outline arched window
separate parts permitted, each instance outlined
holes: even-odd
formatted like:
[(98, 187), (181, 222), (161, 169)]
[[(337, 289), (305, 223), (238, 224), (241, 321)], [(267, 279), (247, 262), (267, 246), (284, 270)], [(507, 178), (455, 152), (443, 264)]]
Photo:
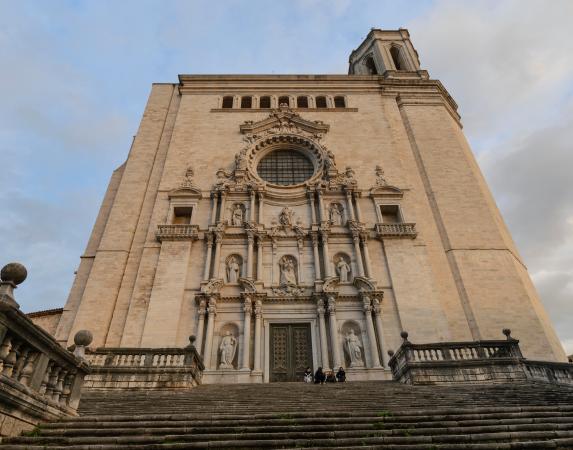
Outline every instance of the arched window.
[(345, 100), (343, 96), (337, 96), (335, 97), (334, 98), (334, 104), (335, 108), (344, 108), (346, 107), (345, 102)]
[(250, 96), (243, 96), (241, 99), (241, 108), (244, 109), (252, 108), (252, 97)]
[(317, 98), (316, 96), (316, 107), (319, 108), (327, 108), (327, 106), (326, 97), (322, 96), (318, 96)]
[(270, 96), (264, 96), (260, 97), (259, 107), (262, 108), (270, 108), (271, 106), (271, 101)]
[(288, 96), (282, 96), (280, 97), (279, 98), (279, 107), (284, 104), (287, 104), (285, 105), (290, 106), (290, 100)]
[(222, 108), (232, 108), (233, 106), (233, 97), (231, 96), (225, 96), (224, 98), (223, 96)]
[(306, 96), (300, 96), (298, 97), (297, 98), (297, 107), (300, 108), (308, 108), (308, 97)]
[(390, 50), (390, 53), (396, 70), (402, 70), (406, 69), (402, 66), (400, 55), (400, 50), (398, 47), (392, 46)]
[(365, 59), (364, 64), (365, 66), (368, 74), (370, 75), (374, 75), (378, 74), (378, 73), (374, 60), (372, 57), (373, 56), (369, 56)]
[(314, 167), (310, 159), (301, 152), (294, 149), (276, 149), (262, 158), (258, 165), (257, 170), (258, 175), (264, 180), (274, 184), (287, 186), (302, 183), (311, 177), (314, 172)]

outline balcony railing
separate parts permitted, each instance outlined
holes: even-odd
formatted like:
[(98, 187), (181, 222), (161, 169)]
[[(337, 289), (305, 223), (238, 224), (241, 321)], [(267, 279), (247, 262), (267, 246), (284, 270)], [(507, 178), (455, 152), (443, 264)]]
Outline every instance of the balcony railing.
[(409, 238), (414, 239), (418, 234), (415, 229), (415, 223), (376, 223), (376, 231), (379, 238)]
[(189, 224), (161, 224), (163, 225), (158, 225), (158, 229), (156, 233), (156, 237), (160, 242), (166, 240), (192, 240), (197, 239), (198, 235), (198, 226)]

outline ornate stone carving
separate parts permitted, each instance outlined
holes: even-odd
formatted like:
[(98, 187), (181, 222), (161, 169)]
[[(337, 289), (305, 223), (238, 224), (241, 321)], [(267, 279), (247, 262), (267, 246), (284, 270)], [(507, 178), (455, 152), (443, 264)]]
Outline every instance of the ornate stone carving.
[(387, 182), (384, 176), (384, 172), (383, 168), (379, 165), (377, 165), (375, 169), (376, 177), (376, 186), (378, 187), (382, 187), (387, 186)]
[(213, 279), (209, 281), (205, 284), (205, 285), (201, 287), (201, 292), (205, 294), (218, 294), (220, 290), (223, 285), (224, 284), (222, 279)]
[(345, 344), (350, 360), (350, 367), (362, 367), (364, 366), (362, 346), (359, 337), (355, 333), (352, 327), (348, 332), (345, 337)]
[(337, 277), (332, 277), (325, 279), (322, 288), (324, 292), (331, 293), (337, 293), (339, 288), (340, 283), (340, 279)]
[(336, 226), (341, 226), (343, 223), (343, 209), (342, 205), (336, 202), (334, 202), (330, 204), (329, 209), (329, 214), (330, 224)]
[(279, 215), (279, 221), (281, 225), (286, 226), (292, 226), (293, 224), (294, 211), (292, 209), (287, 206), (282, 209)]
[(231, 222), (232, 226), (237, 227), (243, 226), (244, 219), (245, 209), (244, 205), (240, 203), (235, 203), (232, 208), (231, 215)]
[(279, 262), (280, 272), (280, 282), (281, 286), (286, 285), (297, 285), (297, 262), (294, 256), (286, 255), (281, 258)]
[(233, 369), (233, 361), (235, 356), (237, 344), (236, 338), (235, 338), (230, 331), (227, 331), (225, 335), (222, 339), (219, 347), (220, 353), (220, 369)]
[(349, 263), (343, 255), (339, 255), (338, 259), (336, 263), (336, 271), (339, 277), (340, 283), (346, 283), (350, 281), (351, 275), (351, 268)]
[(250, 293), (256, 293), (257, 291), (255, 283), (253, 281), (246, 278), (239, 278), (239, 282), (245, 292)]
[(300, 296), (304, 294), (304, 289), (297, 286), (291, 285), (282, 285), (279, 287), (273, 287), (271, 290), (272, 294), (276, 296), (283, 297), (296, 296)]
[(227, 281), (230, 283), (238, 283), (241, 272), (241, 268), (242, 264), (238, 256), (232, 254), (228, 259), (226, 263), (226, 267)]

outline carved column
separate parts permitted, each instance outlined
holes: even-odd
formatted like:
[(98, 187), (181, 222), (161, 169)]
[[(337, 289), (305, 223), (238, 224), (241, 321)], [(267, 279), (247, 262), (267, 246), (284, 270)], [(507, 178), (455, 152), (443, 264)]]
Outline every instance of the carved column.
[(333, 359), (333, 367), (337, 368), (343, 365), (340, 357), (340, 353), (338, 335), (338, 326), (336, 316), (336, 306), (334, 297), (328, 297), (328, 306), (330, 330), (331, 344), (332, 353)]
[(210, 272), (212, 253), (213, 240), (213, 236), (210, 232), (207, 235), (207, 244), (206, 257), (204, 271), (203, 279), (206, 281), (210, 279)]
[(360, 246), (360, 238), (359, 234), (356, 232), (354, 233), (353, 234), (353, 240), (356, 259), (358, 268), (358, 272), (359, 276), (363, 277), (364, 275), (364, 269), (362, 260), (362, 256)]
[(247, 237), (248, 241), (247, 264), (246, 277), (250, 279), (254, 278), (253, 277), (253, 254), (254, 240), (254, 236), (252, 232), (248, 232), (248, 236)]
[(220, 254), (223, 236), (223, 233), (218, 231), (219, 232), (215, 232), (215, 242), (216, 240), (215, 252), (214, 263), (213, 278), (217, 279), (219, 278), (220, 262)]
[(263, 240), (261, 236), (260, 235), (257, 239), (257, 273), (256, 278), (257, 276), (257, 281), (262, 281), (263, 279)]
[(324, 302), (321, 298), (317, 302), (317, 312), (319, 325), (320, 339), (321, 356), (322, 364), (323, 368), (331, 368), (329, 360), (328, 349), (327, 337), (325, 319), (325, 311)]
[(303, 238), (298, 238), (297, 240), (298, 256), (298, 282), (299, 284), (303, 284), (303, 272), (304, 274), (303, 265), (303, 249), (304, 243)]
[(226, 198), (226, 192), (222, 191), (220, 195), (221, 195), (220, 200), (220, 208), (219, 221), (223, 223), (226, 219), (226, 212), (225, 208)]
[(212, 350), (214, 329), (216, 313), (216, 301), (214, 297), (209, 298), (208, 312), (208, 316), (207, 329), (205, 338), (205, 342), (204, 363), (206, 369), (210, 369), (212, 365)]
[(308, 195), (310, 203), (311, 213), (311, 224), (315, 224), (316, 222), (316, 212), (315, 207), (314, 192), (309, 190)]
[(377, 345), (372, 318), (372, 308), (371, 303), (369, 297), (365, 296), (363, 298), (364, 310), (366, 321), (366, 325), (369, 343), (370, 353), (372, 365), (373, 368), (379, 368), (380, 366), (379, 353), (378, 355)]
[(315, 231), (311, 234), (313, 249), (314, 260), (315, 272), (315, 279), (320, 281), (321, 277), (321, 272), (320, 261), (318, 245), (318, 235)]
[(371, 262), (368, 247), (367, 241), (369, 236), (365, 233), (361, 235), (362, 246), (364, 257), (365, 271), (365, 275), (368, 277), (373, 277), (373, 274), (371, 268)]
[(322, 191), (317, 189), (319, 208), (319, 220), (322, 222), (326, 220), (328, 220), (327, 219), (325, 215), (323, 200), (322, 195)]
[(324, 264), (325, 278), (327, 278), (331, 276), (331, 266), (329, 257), (328, 240), (328, 232), (324, 231), (321, 231), (321, 232), (323, 255)]
[(273, 238), (271, 242), (272, 244), (272, 254), (271, 275), (271, 284), (275, 284), (276, 263), (276, 253), (278, 245), (275, 239)]
[(204, 332), (204, 323), (206, 311), (206, 302), (203, 298), (199, 303), (198, 314), (198, 320), (196, 334), (196, 348), (201, 355), (202, 353), (202, 348)]
[(261, 371), (261, 348), (262, 344), (261, 340), (262, 312), (262, 304), (261, 300), (256, 300), (255, 305), (255, 332), (254, 355), (254, 371)]
[(243, 353), (242, 364), (241, 369), (246, 370), (250, 370), (250, 346), (251, 324), (252, 302), (250, 297), (245, 296), (244, 301), (244, 320), (243, 343)]
[(346, 194), (347, 206), (350, 220), (356, 220), (353, 204), (352, 197), (352, 193), (350, 190), (346, 190)]
[(211, 193), (212, 207), (210, 221), (211, 226), (216, 224), (217, 205), (218, 201), (218, 194), (214, 192)]
[(258, 221), (261, 225), (264, 221), (264, 197), (263, 192), (259, 192), (258, 194), (259, 204), (258, 217)]
[(255, 217), (255, 192), (252, 190), (250, 190), (250, 204), (249, 217), (249, 221), (253, 222), (256, 220)]
[(382, 357), (382, 363), (383, 367), (388, 367), (388, 356), (385, 350), (384, 335), (382, 321), (382, 311), (379, 299), (375, 299), (372, 301), (373, 307), (373, 311), (375, 314), (375, 322), (378, 339), (380, 346), (380, 350)]
[(356, 211), (356, 215), (358, 222), (362, 222), (362, 214), (359, 202), (360, 194), (359, 192), (354, 192), (355, 207)]

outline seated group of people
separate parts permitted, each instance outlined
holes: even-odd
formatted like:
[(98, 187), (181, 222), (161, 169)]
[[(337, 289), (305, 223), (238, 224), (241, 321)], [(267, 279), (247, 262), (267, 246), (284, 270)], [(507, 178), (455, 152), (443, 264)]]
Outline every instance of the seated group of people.
[(318, 368), (313, 377), (312, 371), (309, 366), (304, 373), (304, 381), (307, 383), (311, 383), (314, 381), (315, 384), (319, 384), (339, 382), (346, 382), (346, 375), (343, 367), (339, 367), (339, 368), (335, 375), (333, 370), (329, 370), (325, 372), (321, 367)]

